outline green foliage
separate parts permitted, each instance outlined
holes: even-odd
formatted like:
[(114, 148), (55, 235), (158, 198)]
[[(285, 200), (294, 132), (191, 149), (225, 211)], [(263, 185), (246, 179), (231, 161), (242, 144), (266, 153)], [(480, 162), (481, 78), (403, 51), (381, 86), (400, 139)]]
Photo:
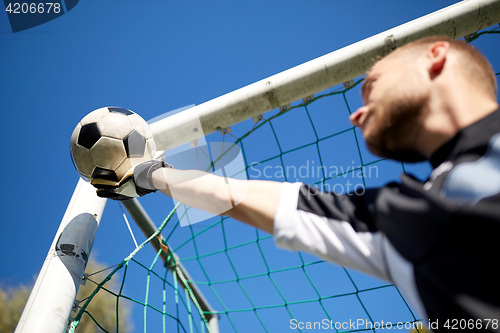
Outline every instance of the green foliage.
[[(28, 299), (33, 285), (23, 285), (2, 287), (0, 282), (0, 332), (5, 333), (9, 333), (14, 332), (23, 310)], [(103, 292), (96, 295), (87, 309), (97, 321), (110, 332), (116, 332), (116, 304), (117, 298), (111, 294)], [(119, 332), (124, 333), (129, 332), (133, 330), (133, 325), (130, 319), (130, 304), (122, 303), (119, 307)], [(84, 316), (76, 330), (77, 333), (97, 333), (102, 331), (93, 321), (89, 316)], [(99, 278), (102, 274), (91, 275), (86, 284), (81, 286), (76, 300), (82, 300), (92, 293), (96, 285), (92, 282), (93, 278)], [(100, 271), (107, 266), (91, 258), (87, 266), (86, 272), (89, 274)], [(107, 286), (110, 290), (114, 290), (118, 287), (114, 281), (110, 281)]]
[(4, 288), (0, 287), (0, 332), (11, 333), (9, 332), (14, 332), (16, 326), (18, 322), (30, 293), (32, 286), (19, 285), (15, 287), (10, 287)]

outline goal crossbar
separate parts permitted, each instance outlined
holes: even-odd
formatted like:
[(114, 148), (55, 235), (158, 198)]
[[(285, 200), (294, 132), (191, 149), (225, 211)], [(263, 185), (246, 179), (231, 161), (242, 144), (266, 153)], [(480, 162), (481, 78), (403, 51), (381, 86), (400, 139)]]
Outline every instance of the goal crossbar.
[[(500, 0), (465, 0), (368, 38), (295, 67), (249, 85), (174, 115), (150, 124), (158, 150), (168, 150), (189, 142), (196, 142), (200, 137), (214, 132), (227, 130), (230, 126), (277, 108), (285, 109), (290, 103), (312, 96), (316, 93), (351, 80), (364, 74), (377, 59), (386, 55), (398, 47), (426, 36), (443, 35), (455, 38), (465, 37), (500, 22)], [(197, 128), (201, 123), (202, 129)], [(192, 120), (198, 118), (200, 122)]]

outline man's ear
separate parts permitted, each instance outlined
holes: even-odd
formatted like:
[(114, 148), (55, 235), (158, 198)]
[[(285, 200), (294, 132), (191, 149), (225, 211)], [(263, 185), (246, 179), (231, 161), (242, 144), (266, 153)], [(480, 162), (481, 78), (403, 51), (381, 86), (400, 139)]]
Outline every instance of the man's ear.
[(440, 41), (432, 44), (428, 49), (427, 56), (431, 63), (429, 70), (431, 78), (432, 79), (441, 73), (443, 69), (449, 52), (450, 46), (449, 42), (444, 41)]

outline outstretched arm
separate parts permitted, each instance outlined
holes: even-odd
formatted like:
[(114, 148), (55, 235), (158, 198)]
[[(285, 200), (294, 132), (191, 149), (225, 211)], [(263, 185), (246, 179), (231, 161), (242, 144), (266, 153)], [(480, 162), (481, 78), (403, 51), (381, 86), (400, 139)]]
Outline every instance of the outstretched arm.
[(152, 180), (155, 188), (182, 203), (192, 207), (204, 210), (217, 215), (227, 215), (235, 219), (273, 234), (274, 218), (278, 207), (279, 195), (282, 183), (271, 181), (249, 180), (241, 180), (223, 177), (196, 170), (180, 170), (165, 168), (160, 168), (152, 173)]
[(207, 211), (217, 215), (226, 215), (273, 234), (274, 221), (277, 210), (282, 183), (269, 181), (247, 180), (241, 180), (218, 176), (200, 170), (180, 170), (174, 169), (167, 163), (160, 158), (141, 163), (135, 166), (118, 182), (98, 178), (92, 179), (92, 185), (97, 188), (97, 195), (115, 200), (123, 200), (144, 195), (159, 190), (178, 201), (191, 207)]
[(93, 184), (98, 188), (97, 195), (104, 197), (121, 200), (139, 196), (159, 190), (186, 205), (207, 211), (217, 215), (228, 215), (236, 219), (274, 235), (276, 243), (279, 247), (295, 251), (306, 251), (317, 255), (324, 259), (355, 268), (384, 279), (390, 279), (383, 257), (383, 237), (379, 234), (370, 232), (371, 228), (365, 223), (359, 228), (357, 219), (360, 207), (366, 206), (365, 200), (354, 196), (340, 196), (333, 193), (321, 193), (299, 183), (281, 183), (268, 181), (231, 179), (196, 170), (180, 170), (172, 169), (164, 161), (152, 160), (137, 165), (118, 183), (94, 179)]

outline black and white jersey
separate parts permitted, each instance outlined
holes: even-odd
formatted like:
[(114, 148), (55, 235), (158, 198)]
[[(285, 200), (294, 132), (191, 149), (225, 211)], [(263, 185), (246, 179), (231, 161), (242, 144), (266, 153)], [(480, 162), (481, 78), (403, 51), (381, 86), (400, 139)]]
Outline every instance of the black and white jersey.
[[(381, 188), (366, 189), (363, 195), (324, 193), (301, 183), (284, 183), (281, 189), (278, 208), (274, 223), (274, 233), (277, 246), (290, 250), (311, 252), (326, 260), (357, 269), (398, 285), (407, 300), (424, 321), (439, 322), (441, 331), (447, 319), (478, 319), (483, 320), (500, 319), (500, 288), (499, 284), (500, 230), (500, 109), (460, 131), (456, 136), (436, 151), (430, 160), (434, 170), (426, 182), (422, 182), (408, 175), (402, 174), (400, 183), (391, 183)], [(500, 331), (497, 325), (495, 330), (490, 324), (489, 330)]]

